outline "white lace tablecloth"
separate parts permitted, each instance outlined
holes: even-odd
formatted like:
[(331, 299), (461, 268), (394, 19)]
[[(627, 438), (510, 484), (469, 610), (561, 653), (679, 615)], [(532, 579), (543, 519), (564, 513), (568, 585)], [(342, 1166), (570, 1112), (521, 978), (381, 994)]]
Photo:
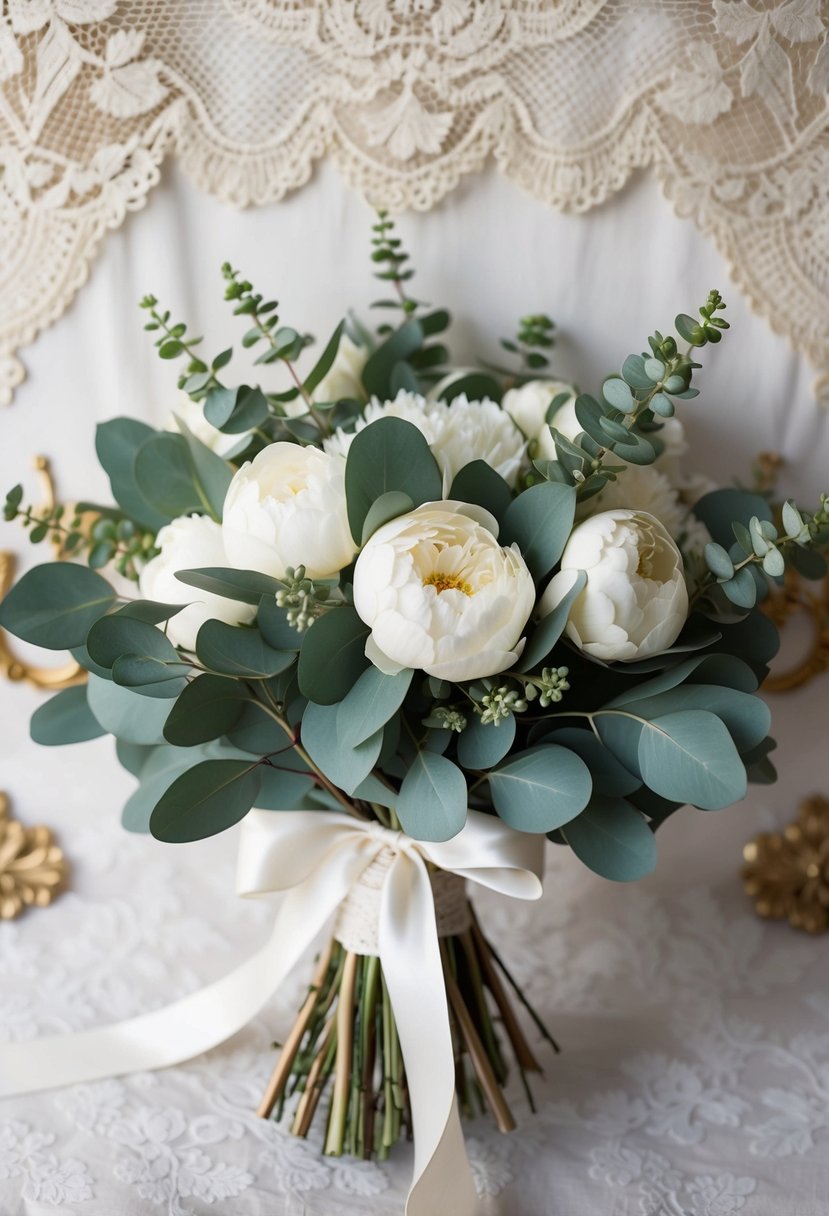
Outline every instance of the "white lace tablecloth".
[[(757, 921), (737, 879), (743, 842), (759, 830), (791, 820), (802, 797), (828, 788), (825, 678), (774, 702), (781, 782), (723, 813), (684, 812), (659, 832), (660, 867), (646, 882), (622, 888), (592, 877), (569, 853), (551, 848), (544, 902), (529, 908), (485, 897), (477, 900), (483, 921), (564, 1048), (536, 1086), (538, 1113), (531, 1115), (519, 1085), (511, 1093), (520, 1131), (503, 1138), (485, 1118), (468, 1125), (468, 1148), (486, 1216), (822, 1216), (829, 1208), (829, 941)], [(266, 937), (273, 912), (233, 897), (234, 834), (190, 846), (173, 847), (122, 832), (117, 812), (133, 781), (117, 767), (107, 739), (59, 751), (39, 749), (28, 740), (27, 718), (42, 697), (26, 687), (0, 687), (0, 783), (24, 823), (50, 822), (74, 864), (71, 888), (52, 908), (0, 926), (0, 1035), (13, 1040), (108, 1022), (158, 1006), (228, 971)], [(386, 1166), (332, 1160), (252, 1114), (272, 1065), (271, 1041), (284, 1033), (307, 976), (300, 969), (263, 1016), (224, 1047), (179, 1068), (0, 1103), (0, 1215), (38, 1216), (55, 1211), (89, 1216), (398, 1216), (412, 1164), (405, 1149)], [(367, 211), (325, 173), (316, 185), (278, 209), (236, 217), (172, 179), (151, 208), (113, 238), (83, 298), (32, 352), (31, 377), (1, 424), (1, 485), (12, 484), (26, 455), (46, 451), (66, 495), (105, 493), (92, 453), (93, 423), (122, 411), (160, 423), (172, 400), (172, 375), (142, 343), (134, 297), (151, 289), (220, 342), (227, 325), (215, 269), (226, 256), (278, 294), (286, 314), (322, 334), (348, 301), (374, 297), (365, 269)], [(421, 268), (418, 291), (464, 314), (455, 328), (461, 355), (487, 349), (521, 311), (546, 308), (563, 327), (557, 370), (596, 383), (609, 360), (640, 346), (645, 333), (728, 280), (718, 257), (691, 226), (675, 220), (652, 186), (640, 186), (588, 220), (554, 216), (491, 175), (435, 212), (403, 222)], [(828, 463), (827, 423), (809, 396), (809, 371), (734, 298), (731, 350), (705, 352), (704, 395), (689, 424), (696, 447), (727, 477), (740, 450), (777, 447), (793, 461), (788, 478), (808, 498)], [(20, 545), (18, 533), (3, 526), (0, 545)]]

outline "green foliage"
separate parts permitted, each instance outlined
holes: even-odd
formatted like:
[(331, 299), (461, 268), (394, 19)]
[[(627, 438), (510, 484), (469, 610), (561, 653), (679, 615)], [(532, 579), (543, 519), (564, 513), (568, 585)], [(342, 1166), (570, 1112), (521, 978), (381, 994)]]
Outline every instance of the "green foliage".
[(699, 708), (663, 714), (643, 726), (638, 749), (638, 758), (643, 780), (654, 792), (666, 798), (694, 805), (704, 810), (718, 810), (742, 799), (746, 792), (746, 773), (734, 743), (724, 724), (714, 713)]
[(422, 433), (412, 423), (393, 417), (379, 419), (356, 435), (349, 448), (345, 474), (345, 484), (349, 524), (355, 541), (360, 544), (366, 519), (375, 500), (392, 491), (404, 494), (416, 505), (440, 499), (442, 495), (442, 479), (437, 463)]
[(628, 882), (642, 878), (654, 869), (656, 862), (656, 847), (654, 834), (641, 812), (623, 798), (594, 795), (586, 809), (579, 815), (560, 829), (565, 840), (582, 862), (599, 875), (613, 881)]
[(343, 699), (359, 677), (370, 665), (365, 655), (365, 645), (369, 630), (353, 608), (342, 606), (317, 619), (304, 635), (299, 655), (298, 678), (300, 692), (317, 705), (331, 705)]
[(349, 747), (341, 742), (338, 727), (338, 706), (309, 702), (302, 717), (301, 730), (301, 742), (313, 762), (330, 781), (348, 794), (352, 794), (369, 775), (377, 762), (383, 742), (382, 728), (354, 747)]
[(91, 626), (115, 604), (117, 597), (110, 584), (95, 572), (77, 564), (65, 562), (50, 562), (31, 568), (9, 591), (0, 605), (0, 626), (23, 640), (49, 649), (64, 650), (83, 645)]
[(239, 720), (245, 700), (245, 688), (236, 680), (204, 673), (188, 683), (178, 697), (168, 716), (163, 729), (164, 738), (173, 746), (188, 748), (227, 735)]
[(294, 652), (275, 649), (268, 644), (258, 628), (233, 626), (217, 620), (208, 620), (201, 627), (196, 638), (196, 653), (199, 660), (209, 671), (241, 680), (264, 679), (279, 674), (294, 663), (296, 656)]
[(530, 671), (539, 664), (548, 656), (563, 634), (572, 605), (584, 589), (588, 578), (584, 571), (575, 571), (573, 585), (556, 607), (541, 620), (530, 637), (518, 665), (520, 671)]
[(109, 477), (113, 497), (126, 515), (142, 527), (155, 532), (172, 518), (165, 512), (160, 511), (149, 502), (139, 488), (135, 478), (134, 465), (137, 452), (144, 443), (159, 433), (143, 423), (126, 417), (118, 417), (98, 425), (96, 432), (96, 451), (100, 464)]
[(501, 523), (513, 500), (513, 494), (505, 480), (488, 464), (482, 460), (475, 460), (464, 466), (454, 478), (448, 494), (448, 499), (477, 505), (487, 510)]
[(572, 487), (554, 482), (542, 482), (526, 490), (517, 497), (506, 511), (500, 540), (502, 544), (518, 543), (522, 555), (534, 577), (541, 578), (550, 571), (560, 558), (572, 529), (576, 503), (576, 494)]
[(89, 709), (86, 686), (75, 686), (60, 691), (34, 712), (30, 725), (30, 734), (34, 742), (48, 746), (57, 746), (82, 742), (96, 738), (107, 733)]
[(457, 748), (458, 762), (467, 770), (488, 770), (500, 762), (509, 752), (514, 742), (516, 734), (516, 718), (511, 714), (503, 722), (484, 724), (479, 716), (473, 715), (458, 737)]
[(404, 831), (415, 838), (434, 841), (449, 840), (462, 829), (467, 817), (467, 787), (464, 775), (460, 768), (445, 757), (425, 749), (416, 753), (404, 777), (396, 805), (397, 814)]
[(90, 673), (87, 688), (87, 696), (90, 709), (102, 727), (119, 739), (129, 743), (147, 745), (164, 743), (163, 728), (171, 706), (167, 700), (148, 698), (129, 688), (120, 686), (109, 680)]
[(254, 805), (261, 788), (261, 773), (257, 762), (224, 759), (202, 761), (178, 776), (160, 797), (150, 817), (150, 831), (156, 839), (173, 843), (189, 842), (217, 834), (241, 820)]
[(283, 582), (255, 571), (220, 568), (201, 568), (199, 569), (177, 571), (175, 577), (184, 584), (195, 587), (221, 597), (236, 600), (246, 604), (258, 605), (264, 596), (274, 597), (284, 586)]
[(589, 768), (579, 756), (565, 748), (555, 745), (543, 744), (514, 755), (509, 762), (489, 774), (489, 785), (494, 805), (499, 815), (512, 827), (526, 832), (548, 832), (574, 819), (587, 805), (591, 796), (592, 784)]
[(338, 738), (345, 747), (354, 748), (380, 730), (398, 711), (402, 705), (412, 681), (413, 670), (405, 669), (396, 675), (386, 675), (373, 666), (369, 666), (358, 678), (339, 705), (338, 716)]

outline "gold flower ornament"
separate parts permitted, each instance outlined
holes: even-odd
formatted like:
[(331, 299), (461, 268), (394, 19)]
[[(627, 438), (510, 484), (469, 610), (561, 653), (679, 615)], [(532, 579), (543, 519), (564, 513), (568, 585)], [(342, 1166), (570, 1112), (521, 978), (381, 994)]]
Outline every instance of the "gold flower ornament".
[(814, 934), (829, 930), (829, 801), (816, 795), (802, 803), (797, 819), (779, 833), (762, 833), (745, 846), (742, 875), (746, 892), (754, 901), (757, 914), (766, 918), (787, 919), (792, 926)]
[(0, 792), (0, 920), (11, 920), (27, 906), (45, 907), (50, 904), (60, 888), (67, 874), (68, 866), (62, 851), (55, 843), (51, 830), (43, 826), (27, 828), (9, 816), (9, 798)]

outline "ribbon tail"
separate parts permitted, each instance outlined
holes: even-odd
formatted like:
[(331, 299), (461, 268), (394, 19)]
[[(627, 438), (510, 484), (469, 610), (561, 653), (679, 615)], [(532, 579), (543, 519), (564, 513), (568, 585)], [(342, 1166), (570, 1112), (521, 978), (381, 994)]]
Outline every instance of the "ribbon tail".
[(474, 1185), (466, 1154), (455, 1095), (455, 1068), (448, 1009), (430, 880), (423, 859), (414, 853), (398, 853), (385, 882), (379, 930), (380, 959), (396, 1022), (405, 1067), (412, 1114), (414, 1141), (414, 1175), (406, 1206), (406, 1216), (474, 1216), (478, 1206)]
[(161, 1009), (104, 1027), (23, 1042), (0, 1044), (0, 1098), (167, 1067), (198, 1056), (230, 1038), (258, 1014), (343, 898), (366, 859), (338, 859), (334, 865), (321, 865), (305, 882), (287, 892), (270, 938), (264, 947), (231, 973)]

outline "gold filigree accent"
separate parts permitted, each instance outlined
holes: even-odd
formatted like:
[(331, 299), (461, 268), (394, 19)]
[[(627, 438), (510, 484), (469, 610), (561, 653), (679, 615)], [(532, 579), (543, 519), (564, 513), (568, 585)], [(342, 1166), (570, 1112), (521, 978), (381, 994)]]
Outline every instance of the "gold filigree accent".
[(802, 803), (797, 819), (779, 833), (762, 833), (744, 847), (743, 883), (747, 894), (754, 900), (757, 913), (763, 918), (787, 919), (792, 926), (814, 934), (829, 930), (829, 801), (816, 794)]
[(43, 825), (28, 829), (9, 816), (9, 800), (6, 794), (0, 792), (0, 921), (13, 919), (29, 906), (44, 907), (49, 905), (58, 893), (67, 876), (68, 864), (61, 849), (55, 844), (51, 830)]
[[(13, 682), (25, 682), (37, 688), (57, 691), (83, 682), (87, 678), (84, 669), (74, 660), (54, 667), (29, 664), (15, 655), (10, 646), (7, 634), (0, 629), (0, 674)], [(33, 461), (33, 466), (37, 472), (43, 488), (43, 506), (47, 511), (55, 506), (55, 488), (48, 460), (43, 456), (36, 456)], [(0, 550), (0, 599), (4, 596), (11, 586), (14, 578), (15, 558), (11, 552)], [(63, 556), (61, 543), (53, 543), (55, 557), (59, 559)]]

